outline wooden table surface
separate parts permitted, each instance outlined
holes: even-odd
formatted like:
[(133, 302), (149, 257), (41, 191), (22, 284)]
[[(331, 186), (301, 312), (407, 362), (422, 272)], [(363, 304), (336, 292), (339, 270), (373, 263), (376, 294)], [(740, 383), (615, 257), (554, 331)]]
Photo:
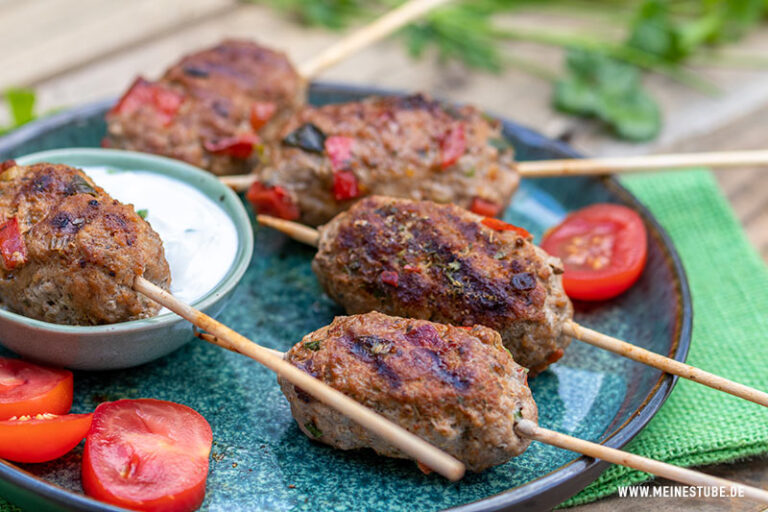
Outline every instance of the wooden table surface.
[[(34, 87), (41, 112), (117, 96), (138, 73), (153, 78), (183, 53), (216, 43), (227, 36), (257, 39), (287, 52), (295, 62), (301, 62), (335, 41), (339, 35), (322, 30), (302, 27), (262, 5), (251, 5), (229, 0), (0, 0), (0, 91), (10, 86)], [(590, 155), (644, 154), (677, 151), (704, 151), (765, 148), (768, 140), (768, 69), (698, 68), (701, 73), (721, 88), (719, 96), (706, 96), (659, 76), (648, 77), (647, 84), (663, 105), (666, 126), (657, 141), (640, 145), (618, 142), (605, 134), (597, 124), (558, 114), (549, 108), (550, 83), (512, 69), (498, 75), (468, 73), (458, 66), (439, 66), (431, 59), (410, 61), (399, 41), (385, 41), (370, 48), (329, 70), (321, 79), (428, 92), (452, 100), (474, 103), (485, 109), (516, 120), (552, 137), (566, 136), (576, 148)], [(717, 172), (717, 178), (756, 250), (768, 262), (768, 169), (753, 168)], [(545, 25), (552, 29), (591, 29), (592, 21), (524, 11), (498, 22), (521, 27)], [(768, 486), (768, 461), (758, 460), (748, 463), (710, 467), (706, 471), (764, 487)], [(561, 51), (526, 43), (510, 43), (508, 51), (556, 71), (561, 67)], [(610, 498), (572, 510), (583, 512), (643, 510), (650, 502)], [(723, 500), (694, 500), (654, 499), (653, 506), (665, 511), (694, 506), (699, 510), (723, 510)], [(768, 55), (768, 29), (761, 29), (728, 51)], [(750, 511), (763, 509), (747, 502), (728, 502), (728, 510)], [(0, 110), (0, 124), (8, 115)]]

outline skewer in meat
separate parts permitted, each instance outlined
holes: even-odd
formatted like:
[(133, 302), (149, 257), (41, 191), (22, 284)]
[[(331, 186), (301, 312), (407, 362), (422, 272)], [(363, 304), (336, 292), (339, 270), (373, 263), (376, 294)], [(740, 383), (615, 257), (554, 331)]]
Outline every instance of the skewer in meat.
[(252, 185), (247, 195), (259, 212), (312, 225), (325, 223), (362, 197), (375, 194), (455, 204), (488, 216), (498, 215), (507, 205), (518, 184), (511, 146), (505, 143), (499, 123), (490, 119), (472, 106), (452, 107), (419, 94), (410, 96), (372, 97), (359, 102), (327, 105), (322, 107), (305, 106), (284, 126), (280, 143), (271, 153), (272, 161), (259, 172), (259, 181)]
[[(426, 439), (463, 462), (470, 471), (478, 472), (506, 462), (526, 450), (532, 439), (692, 485), (725, 486), (758, 501), (768, 502), (768, 492), (656, 461), (552, 431), (537, 425), (538, 410), (526, 381), (525, 372), (504, 349), (498, 333), (481, 325), (465, 329), (419, 320), (397, 318), (374, 312), (367, 314), (336, 318), (332, 324), (307, 335), (285, 355), (287, 361), (331, 386), (380, 412), (383, 416)], [(378, 454), (401, 458), (409, 457), (342, 417), (295, 386), (279, 378), (282, 390), (290, 403), (292, 412), (300, 428), (308, 437), (340, 449), (373, 448)]]
[(31, 318), (59, 324), (82, 325), (109, 324), (154, 316), (161, 306), (132, 289), (135, 278), (141, 276), (167, 290), (171, 279), (161, 240), (146, 221), (136, 214), (132, 206), (121, 204), (92, 182), (82, 171), (68, 166), (43, 163), (20, 167), (10, 160), (1, 167), (0, 184), (0, 302), (10, 310)]
[[(537, 422), (537, 408), (526, 382), (527, 373), (504, 348), (498, 333), (486, 327), (476, 326), (466, 329), (419, 320), (396, 318), (374, 312), (362, 315), (336, 318), (332, 324), (307, 335), (285, 355), (287, 361), (433, 444), (462, 461), (469, 470), (478, 472), (503, 463), (525, 451), (531, 441), (515, 433), (515, 422), (521, 418)], [(391, 457), (408, 458), (405, 454), (281, 378), (280, 383), (298, 426), (309, 437), (343, 450), (372, 448), (379, 454)]]
[(226, 40), (212, 48), (189, 54), (169, 68), (159, 80), (151, 82), (139, 77), (107, 115), (108, 131), (104, 146), (159, 154), (182, 160), (218, 175), (249, 173), (259, 162), (260, 141), (273, 139), (284, 123), (304, 101), (306, 84), (284, 54), (252, 42), (240, 40)]
[(291, 221), (260, 215), (258, 222), (276, 228), (303, 242), (320, 248), (312, 265), (327, 293), (351, 313), (375, 310), (398, 315), (435, 320), (465, 326), (480, 324), (492, 327), (500, 332), (505, 345), (517, 360), (536, 374), (558, 359), (573, 338), (661, 370), (768, 407), (768, 393), (736, 382), (582, 326), (572, 320), (573, 309), (563, 290), (559, 276), (562, 272), (561, 262), (534, 246), (527, 231), (494, 218), (478, 216), (455, 206), (382, 197), (369, 197), (317, 230)]
[(480, 324), (497, 330), (516, 361), (536, 374), (561, 357), (572, 338), (563, 333), (563, 325), (572, 318), (573, 308), (561, 284), (562, 263), (533, 244), (527, 232), (497, 220), (486, 218), (452, 205), (440, 205), (433, 202), (374, 196), (363, 199), (319, 229), (318, 251), (311, 265), (325, 291), (350, 314), (378, 311), (388, 314), (465, 326)]

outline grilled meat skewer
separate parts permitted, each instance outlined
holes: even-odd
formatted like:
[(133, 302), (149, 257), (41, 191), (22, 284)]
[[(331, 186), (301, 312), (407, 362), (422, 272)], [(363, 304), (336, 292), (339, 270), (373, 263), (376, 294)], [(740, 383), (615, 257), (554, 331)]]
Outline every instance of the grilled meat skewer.
[(572, 318), (573, 308), (561, 286), (562, 263), (531, 243), (528, 233), (495, 219), (485, 218), (452, 205), (441, 205), (431, 202), (373, 196), (364, 199), (319, 228), (318, 251), (312, 263), (313, 269), (325, 291), (350, 314), (378, 311), (388, 314), (465, 326), (480, 324), (497, 330), (516, 361), (536, 374), (561, 357), (572, 338), (563, 332), (563, 326)]
[(456, 204), (487, 216), (496, 216), (507, 206), (519, 182), (514, 166), (513, 151), (501, 134), (500, 122), (490, 120), (473, 106), (451, 107), (420, 94), (409, 96), (372, 97), (359, 102), (326, 105), (322, 107), (304, 106), (282, 129), (280, 143), (269, 152), (271, 160), (258, 174), (258, 181), (250, 187), (247, 196), (259, 212), (315, 226), (326, 222), (364, 196), (381, 195)]
[[(498, 333), (481, 325), (466, 329), (419, 320), (396, 318), (374, 312), (362, 315), (336, 318), (332, 324), (307, 335), (285, 355), (287, 361), (412, 432), (462, 461), (469, 470), (478, 472), (503, 463), (525, 451), (530, 441), (515, 434), (515, 420), (523, 418), (537, 422), (537, 408), (526, 382), (527, 373), (504, 348)], [(403, 453), (283, 379), (279, 379), (282, 390), (290, 402), (293, 415), (302, 431), (309, 437), (343, 450), (371, 447), (379, 454), (391, 457), (408, 458)]]
[(18, 166), (10, 161), (3, 164), (0, 180), (0, 303), (13, 311), (28, 317), (59, 324), (80, 325), (110, 324), (154, 316), (160, 310), (160, 306), (132, 289), (135, 278), (141, 276), (168, 290), (171, 278), (162, 243), (156, 232), (128, 205), (124, 205), (113, 199), (80, 170), (68, 166), (42, 163), (28, 166)]

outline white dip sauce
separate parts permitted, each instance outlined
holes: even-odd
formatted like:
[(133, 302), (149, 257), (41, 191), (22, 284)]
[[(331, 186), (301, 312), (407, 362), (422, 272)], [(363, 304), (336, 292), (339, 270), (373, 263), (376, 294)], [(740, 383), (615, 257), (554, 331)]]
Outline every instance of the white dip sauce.
[(192, 186), (172, 178), (151, 172), (116, 170), (104, 167), (84, 167), (84, 171), (95, 183), (120, 202), (134, 205), (136, 212), (147, 211), (146, 219), (162, 239), (172, 278), (171, 291), (177, 298), (188, 303), (198, 300), (214, 288), (225, 276), (234, 262), (238, 248), (238, 239), (235, 225), (221, 207)]

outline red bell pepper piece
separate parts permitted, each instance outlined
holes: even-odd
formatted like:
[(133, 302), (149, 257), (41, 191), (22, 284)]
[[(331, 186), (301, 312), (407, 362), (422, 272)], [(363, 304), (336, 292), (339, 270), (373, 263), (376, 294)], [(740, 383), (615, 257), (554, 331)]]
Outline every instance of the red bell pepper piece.
[(384, 283), (394, 287), (398, 287), (399, 281), (399, 274), (394, 271), (383, 271), (380, 275), (381, 281)]
[(347, 200), (360, 196), (360, 191), (357, 179), (354, 172), (341, 170), (334, 173), (333, 178), (333, 196), (338, 201)]
[(19, 266), (27, 262), (27, 249), (19, 227), (18, 221), (15, 217), (0, 224), (0, 254), (2, 256), (4, 267), (8, 270), (12, 270)]
[(441, 161), (441, 168), (444, 170), (456, 163), (460, 157), (464, 154), (466, 149), (465, 128), (463, 123), (457, 122), (445, 133), (440, 141)]
[(483, 199), (478, 197), (474, 197), (470, 205), (469, 210), (477, 214), (487, 217), (494, 217), (498, 215), (501, 211), (501, 206), (494, 202)]
[(130, 115), (145, 105), (150, 105), (155, 111), (161, 119), (164, 125), (168, 125), (174, 118), (184, 100), (182, 95), (170, 89), (158, 84), (150, 82), (141, 77), (137, 77), (126, 93), (122, 97), (118, 102), (109, 112), (109, 114), (121, 114)]
[(351, 149), (355, 139), (344, 136), (330, 136), (325, 139), (324, 146), (327, 153), (331, 161), (331, 166), (334, 171), (338, 171), (346, 169), (351, 158)]
[(252, 154), (254, 147), (261, 141), (257, 134), (247, 133), (230, 137), (226, 137), (209, 141), (205, 141), (203, 145), (206, 150), (214, 154), (231, 156), (238, 159), (246, 159)]
[(526, 229), (505, 222), (495, 218), (487, 217), (480, 222), (483, 224), (497, 231), (513, 231), (525, 238), (531, 237), (530, 233)]
[(277, 105), (272, 102), (254, 102), (251, 107), (250, 116), (250, 123), (254, 131), (259, 131), (274, 115), (277, 109)]
[(283, 187), (277, 186), (267, 186), (257, 181), (250, 188), (246, 194), (246, 198), (250, 201), (258, 213), (281, 218), (288, 220), (297, 220), (300, 216), (300, 210), (289, 194)]

